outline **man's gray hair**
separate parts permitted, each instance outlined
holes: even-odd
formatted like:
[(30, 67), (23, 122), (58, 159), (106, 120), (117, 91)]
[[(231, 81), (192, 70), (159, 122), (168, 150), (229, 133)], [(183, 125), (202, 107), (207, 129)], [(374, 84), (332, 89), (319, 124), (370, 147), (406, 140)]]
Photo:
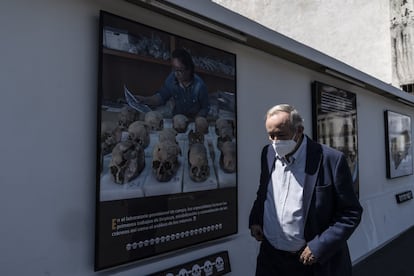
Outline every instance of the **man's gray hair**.
[(303, 119), (302, 117), (296, 109), (292, 106), (288, 104), (279, 104), (274, 106), (267, 111), (265, 119), (266, 119), (280, 112), (285, 112), (289, 114), (290, 116), (290, 123), (293, 130), (295, 130), (299, 127), (303, 127)]

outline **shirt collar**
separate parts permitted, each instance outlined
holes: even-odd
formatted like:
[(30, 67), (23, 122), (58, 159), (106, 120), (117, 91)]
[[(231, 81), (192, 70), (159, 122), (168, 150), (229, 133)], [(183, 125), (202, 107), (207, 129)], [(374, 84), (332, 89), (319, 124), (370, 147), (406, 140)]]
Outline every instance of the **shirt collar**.
[(301, 142), (301, 143), (298, 148), (290, 157), (296, 159), (302, 155), (304, 151), (304, 148), (306, 148), (307, 141), (306, 136), (303, 136), (303, 138)]
[(305, 151), (304, 149), (306, 148), (307, 140), (305, 135), (304, 135), (302, 140), (301, 138), (301, 143), (295, 152), (291, 155), (289, 155), (285, 157), (281, 157), (276, 154), (276, 158), (282, 161), (283, 164), (286, 164), (290, 165), (294, 164), (295, 160), (302, 157)]

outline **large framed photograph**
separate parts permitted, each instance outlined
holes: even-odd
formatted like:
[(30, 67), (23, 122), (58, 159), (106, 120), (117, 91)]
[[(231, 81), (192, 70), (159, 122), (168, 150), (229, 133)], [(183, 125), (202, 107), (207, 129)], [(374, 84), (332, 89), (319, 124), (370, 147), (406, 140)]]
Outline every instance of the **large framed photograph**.
[(388, 110), (384, 111), (385, 131), (386, 154), (387, 178), (394, 178), (403, 176), (413, 174), (412, 151), (412, 136), (411, 117), (403, 114)]
[(236, 58), (234, 54), (106, 12), (101, 10), (100, 17), (97, 155), (95, 270), (100, 270), (190, 247), (237, 233), (237, 175)]
[(343, 152), (345, 156), (351, 171), (355, 193), (359, 196), (359, 183), (358, 160), (358, 134), (357, 121), (356, 94), (351, 92), (340, 89), (330, 85), (315, 81), (312, 85), (313, 138), (314, 140)]

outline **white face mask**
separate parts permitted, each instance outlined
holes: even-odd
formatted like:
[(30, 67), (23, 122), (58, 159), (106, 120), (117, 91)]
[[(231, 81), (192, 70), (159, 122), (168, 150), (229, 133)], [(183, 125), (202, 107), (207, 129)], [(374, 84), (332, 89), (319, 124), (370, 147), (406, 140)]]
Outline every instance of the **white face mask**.
[(272, 145), (278, 156), (284, 157), (285, 156), (291, 152), (293, 151), (297, 144), (297, 142), (293, 140), (294, 138), (293, 136), (291, 140), (279, 140), (273, 141)]

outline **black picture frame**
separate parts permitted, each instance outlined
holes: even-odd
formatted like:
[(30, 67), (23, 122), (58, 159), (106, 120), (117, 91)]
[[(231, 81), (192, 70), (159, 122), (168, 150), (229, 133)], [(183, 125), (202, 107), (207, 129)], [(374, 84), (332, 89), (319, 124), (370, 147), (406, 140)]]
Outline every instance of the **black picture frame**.
[(412, 124), (410, 116), (386, 109), (384, 112), (385, 133), (386, 171), (386, 177), (392, 179), (413, 174), (412, 147)]
[(359, 198), (359, 173), (358, 140), (357, 107), (356, 94), (315, 80), (312, 84), (312, 121), (313, 139), (318, 142), (329, 146), (343, 152), (347, 160), (352, 175), (354, 191)]
[[(97, 144), (95, 254), (95, 271), (101, 270), (170, 253), (236, 234), (238, 229), (237, 176), (237, 156), (236, 55), (232, 53), (183, 37), (104, 11), (100, 11), (99, 38), (99, 66), (97, 112)], [(154, 155), (156, 146), (163, 143), (160, 138), (160, 130), (151, 127), (146, 118), (147, 112), (155, 110), (162, 115), (162, 128), (175, 128), (170, 106), (151, 107), (136, 101), (135, 95), (151, 96), (162, 87), (167, 76), (171, 73), (171, 52), (178, 47), (190, 52), (195, 65), (195, 73), (203, 79), (208, 89), (210, 108), (207, 116), (208, 128), (201, 136), (190, 136), (190, 131), (197, 132), (195, 118), (188, 118), (186, 128), (175, 136), (175, 144), (181, 149), (176, 152), (176, 168), (172, 177), (167, 180), (158, 180), (155, 170)], [(189, 151), (193, 143), (201, 143), (206, 150), (206, 159), (210, 170), (206, 177), (201, 181), (190, 176), (192, 170)], [(149, 135), (148, 144), (137, 146), (130, 141), (127, 146), (117, 147), (122, 142), (129, 141), (131, 137), (129, 127), (135, 121), (143, 121)], [(118, 162), (120, 157), (129, 158), (141, 166), (138, 174), (131, 178), (115, 176), (121, 171), (124, 177), (128, 168), (124, 165), (131, 161)], [(224, 153), (223, 147), (229, 147), (230, 156)], [(123, 149), (133, 151), (120, 153)]]

